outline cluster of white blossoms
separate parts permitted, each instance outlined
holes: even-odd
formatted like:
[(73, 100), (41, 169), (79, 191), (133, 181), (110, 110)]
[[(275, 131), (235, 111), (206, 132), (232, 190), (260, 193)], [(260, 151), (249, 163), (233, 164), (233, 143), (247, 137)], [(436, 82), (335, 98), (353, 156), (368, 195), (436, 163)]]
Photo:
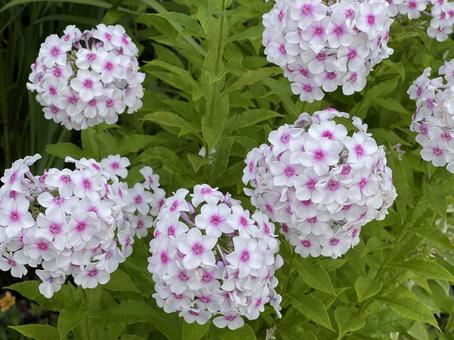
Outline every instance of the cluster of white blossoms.
[(332, 108), (314, 113), (311, 117), (304, 112), (293, 125), (284, 125), (269, 134), (270, 145), (264, 144), (250, 151), (247, 157), (244, 171), (243, 182), (250, 185), (253, 189), (245, 188), (246, 195), (251, 196), (252, 204), (269, 216), (271, 220), (282, 224), (282, 232), (301, 256), (328, 256), (336, 258), (342, 255), (359, 242), (359, 234), (362, 226), (374, 219), (383, 219), (397, 195), (392, 182), (392, 170), (386, 166), (386, 159), (383, 147), (379, 146), (358, 117), (353, 117), (353, 124), (358, 130), (349, 137), (343, 124), (335, 124), (334, 117), (348, 117), (348, 113), (341, 113)]
[(40, 49), (38, 58), (31, 67), (32, 71), (29, 77), (28, 89), (37, 93), (36, 99), (41, 105), (46, 118), (62, 124), (68, 129), (80, 130), (102, 123), (113, 124), (117, 122), (119, 114), (136, 112), (142, 105), (143, 90), (142, 85), (145, 75), (139, 71), (139, 67), (137, 59), (138, 49), (121, 25), (109, 26), (100, 23), (96, 28), (82, 32), (74, 26), (67, 26), (62, 37), (53, 34), (47, 37)]
[(263, 43), (268, 61), (284, 68), (284, 75), (289, 79), (293, 93), (300, 96), (301, 101), (311, 102), (323, 99), (324, 92), (333, 92), (341, 85), (344, 94), (349, 95), (362, 90), (366, 84), (366, 78), (374, 66), (390, 55), (394, 51), (387, 47), (390, 26), (393, 21), (390, 16), (388, 3), (384, 0), (363, 1), (359, 0), (340, 0), (331, 5), (325, 5), (322, 0), (277, 0), (272, 10), (263, 16), (263, 24), (265, 28), (263, 35)]
[(196, 322), (203, 325), (214, 316), (213, 322), (217, 327), (235, 329), (241, 327), (244, 323), (243, 316), (250, 320), (257, 319), (267, 303), (274, 307), (279, 316), (281, 296), (274, 291), (278, 281), (274, 275), (276, 269), (282, 266), (283, 260), (277, 253), (279, 249), (279, 242), (274, 233), (274, 225), (269, 221), (267, 216), (258, 211), (253, 214), (241, 207), (240, 202), (207, 185), (195, 185), (191, 200), (186, 199), (190, 191), (181, 189), (168, 199), (157, 217), (155, 225), (155, 237), (150, 243), (149, 269), (156, 284), (154, 297), (161, 308), (168, 313), (177, 312), (189, 323)]
[(431, 161), (433, 165), (439, 167), (447, 165), (447, 169), (454, 174), (454, 59), (443, 64), (439, 70), (439, 77), (430, 80), (431, 68), (426, 68), (421, 76), (417, 78), (408, 91), (410, 98), (416, 101), (416, 110), (412, 118), (411, 130), (417, 133), (416, 140), (422, 147), (421, 155), (424, 160)]
[(0, 190), (0, 270), (11, 272), (12, 276), (20, 278), (28, 272), (27, 267), (36, 268), (35, 272), (42, 281), (39, 287), (40, 293), (49, 298), (58, 291), (68, 276), (72, 276), (76, 284), (86, 288), (93, 288), (99, 284), (105, 284), (121, 262), (132, 253), (132, 246), (135, 236), (144, 237), (154, 221), (151, 216), (156, 216), (165, 199), (165, 193), (159, 186), (159, 178), (148, 166), (140, 170), (146, 181), (131, 188), (119, 178), (125, 178), (128, 172), (126, 168), (130, 164), (128, 159), (118, 156), (110, 156), (99, 163), (92, 159), (75, 160), (67, 157), (66, 161), (74, 164), (75, 170), (53, 168), (46, 171), (40, 176), (33, 176), (29, 167), (39, 159), (40, 154), (15, 161), (10, 169), (6, 170), (1, 180), (3, 184)]
[[(421, 15), (431, 17), (430, 24), (427, 29), (427, 33), (430, 37), (435, 38), (439, 41), (447, 40), (449, 35), (453, 32), (454, 18), (454, 2), (446, 0), (387, 0), (390, 5), (390, 11), (393, 16), (400, 15), (406, 15), (410, 19), (415, 19), (421, 17)], [(427, 9), (431, 6), (430, 11)]]

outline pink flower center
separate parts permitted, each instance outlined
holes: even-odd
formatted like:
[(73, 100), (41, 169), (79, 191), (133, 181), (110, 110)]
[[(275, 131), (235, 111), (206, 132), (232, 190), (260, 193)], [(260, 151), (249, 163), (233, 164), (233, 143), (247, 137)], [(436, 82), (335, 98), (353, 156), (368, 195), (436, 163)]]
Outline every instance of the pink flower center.
[(83, 83), (83, 86), (88, 89), (91, 89), (93, 86), (93, 81), (90, 79), (85, 79)]
[(229, 315), (225, 315), (224, 317), (226, 321), (232, 321), (236, 319), (238, 317), (235, 315), (231, 314)]
[(95, 53), (90, 52), (90, 53), (87, 54), (87, 60), (91, 62), (93, 62), (97, 58)]
[(302, 88), (304, 91), (304, 92), (308, 93), (312, 93), (313, 91), (313, 87), (309, 84), (304, 84)]
[(320, 52), (316, 55), (316, 59), (321, 62), (321, 61), (325, 61), (327, 57), (327, 54), (324, 52)]
[(203, 244), (197, 242), (193, 244), (191, 249), (193, 254), (197, 256), (199, 256), (203, 254), (205, 249), (204, 248)]
[(120, 168), (120, 164), (117, 162), (115, 161), (111, 163), (111, 168), (115, 170), (118, 170)]
[(89, 270), (87, 274), (88, 277), (92, 278), (97, 276), (98, 274), (98, 270), (96, 268), (92, 268), (94, 269)]
[(326, 154), (323, 149), (319, 149), (314, 152), (314, 156), (313, 156), (316, 161), (321, 161), (325, 158)]
[(173, 212), (174, 210), (175, 212), (178, 207), (180, 203), (178, 202), (180, 201), (174, 201), (171, 206), (169, 210)]
[(37, 248), (41, 251), (47, 251), (49, 247), (48, 244), (43, 241), (38, 241), (37, 245), (36, 243)]
[(68, 102), (73, 105), (77, 103), (78, 102), (78, 98), (74, 95), (72, 95), (68, 97)]
[(240, 261), (244, 263), (248, 262), (250, 258), (250, 254), (248, 250), (243, 250), (241, 253), (240, 257)]
[(60, 175), (60, 182), (61, 182), (66, 185), (70, 183), (71, 183), (71, 181), (70, 176), (66, 175), (62, 175), (61, 177)]
[(339, 244), (340, 242), (340, 240), (335, 238), (331, 238), (333, 239), (330, 239), (329, 243), (331, 244), (329, 245), (335, 246)]
[(171, 225), (170, 225), (167, 230), (168, 237), (169, 236), (175, 236), (176, 234), (176, 230), (175, 226)]
[(240, 225), (243, 227), (247, 227), (248, 225), (248, 221), (246, 217), (242, 216), (240, 218)]
[(106, 107), (110, 108), (113, 107), (114, 103), (113, 99), (107, 98), (105, 102), (106, 102)]
[(360, 145), (358, 144), (354, 146), (354, 151), (356, 155), (356, 156), (361, 157), (364, 155), (364, 148)]
[(347, 53), (348, 60), (351, 60), (356, 58), (357, 56), (357, 50), (355, 49), (350, 48), (348, 54)]
[(209, 272), (207, 272), (205, 271), (202, 276), (202, 282), (207, 283), (211, 282), (213, 279), (213, 275)]
[(142, 204), (143, 200), (143, 199), (141, 195), (136, 195), (134, 198), (134, 202), (137, 206), (138, 205)]
[(20, 213), (16, 210), (13, 210), (10, 214), (10, 220), (13, 222), (17, 222), (19, 221), (21, 217)]
[(217, 214), (213, 214), (212, 216), (211, 214), (209, 221), (211, 225), (218, 226), (222, 223), (224, 219), (219, 215)]
[(313, 224), (317, 223), (318, 220), (316, 216), (315, 216), (311, 218), (306, 219), (308, 220), (306, 221), (311, 224)]
[(289, 133), (283, 133), (280, 138), (280, 141), (284, 144), (288, 144), (289, 140), (290, 142), (291, 136)]
[(436, 146), (437, 147), (433, 147), (432, 151), (435, 156), (439, 156), (443, 155), (443, 150), (440, 148)]
[(314, 191), (315, 189), (315, 185), (317, 184), (317, 180), (313, 178), (310, 178), (305, 184), (306, 188), (311, 191)]
[(286, 49), (284, 44), (280, 44), (278, 48), (280, 54), (282, 55), (286, 55)]
[(88, 179), (83, 179), (82, 184), (83, 188), (86, 190), (90, 190), (91, 188), (91, 181)]
[(107, 61), (104, 66), (104, 69), (107, 71), (112, 71), (114, 67), (113, 63), (109, 61)]
[(324, 132), (323, 130), (322, 137), (332, 140), (334, 136), (333, 135), (331, 131), (327, 130), (325, 130)]
[(333, 31), (334, 34), (338, 37), (342, 36), (345, 32), (344, 26), (342, 25), (336, 25)]
[(336, 79), (337, 75), (335, 72), (326, 72), (326, 79), (331, 80), (332, 80)]
[(306, 248), (310, 248), (311, 246), (311, 241), (309, 240), (302, 240), (301, 242), (302, 246)]
[(190, 278), (186, 272), (184, 271), (180, 271), (178, 275), (179, 280), (185, 282), (189, 280)]
[(359, 186), (361, 190), (364, 189), (368, 182), (366, 178), (362, 178), (359, 183)]
[(371, 26), (375, 24), (376, 20), (375, 16), (373, 14), (369, 14), (367, 17), (367, 23)]
[(104, 32), (104, 37), (107, 41), (111, 41), (112, 37), (112, 35), (111, 34), (106, 32), (105, 34)]
[(295, 176), (296, 172), (296, 170), (294, 166), (289, 165), (284, 169), (284, 173), (286, 177), (290, 178), (294, 176)]
[(166, 251), (162, 251), (160, 255), (160, 259), (162, 264), (167, 264), (169, 261), (169, 257), (167, 252)]
[(333, 192), (338, 190), (340, 186), (340, 183), (337, 181), (333, 180), (329, 180), (327, 185), (329, 190), (329, 191)]
[(59, 47), (57, 46), (53, 46), (50, 51), (51, 56), (54, 57), (58, 57), (60, 55), (61, 51)]
[(60, 233), (62, 228), (61, 224), (55, 223), (51, 223), (49, 227), (49, 230), (51, 234), (56, 235)]
[(84, 221), (79, 221), (76, 225), (75, 229), (77, 232), (81, 232), (85, 230), (87, 226), (87, 223)]
[(312, 16), (313, 11), (313, 7), (312, 4), (307, 4), (307, 3), (303, 5), (301, 9), (301, 15), (306, 16)]
[(15, 267), (17, 263), (16, 262), (16, 261), (10, 258), (8, 258), (7, 261), (8, 265), (12, 267)]

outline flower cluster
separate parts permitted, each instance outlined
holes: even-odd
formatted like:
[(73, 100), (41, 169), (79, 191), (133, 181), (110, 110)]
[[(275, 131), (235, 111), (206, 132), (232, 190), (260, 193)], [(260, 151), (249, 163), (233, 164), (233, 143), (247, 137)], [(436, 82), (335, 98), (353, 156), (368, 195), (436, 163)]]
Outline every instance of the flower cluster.
[[(423, 14), (431, 18), (429, 27), (427, 29), (427, 33), (430, 37), (435, 38), (439, 41), (447, 40), (449, 35), (453, 32), (454, 18), (454, 3), (447, 0), (387, 0), (390, 5), (390, 10), (392, 15), (407, 15), (409, 19), (414, 19), (419, 18)], [(430, 12), (426, 9), (431, 6)]]
[(32, 71), (29, 77), (28, 89), (37, 93), (36, 98), (41, 105), (46, 118), (62, 124), (68, 129), (80, 130), (102, 123), (113, 124), (117, 122), (119, 115), (126, 111), (132, 113), (138, 110), (142, 105), (143, 90), (142, 85), (145, 75), (140, 73), (137, 58), (138, 50), (121, 25), (109, 26), (100, 23), (96, 28), (82, 32), (74, 26), (67, 26), (61, 38), (55, 34), (48, 36), (41, 46), (37, 60), (31, 65)]
[(277, 0), (272, 10), (263, 16), (263, 24), (265, 28), (263, 35), (263, 42), (268, 61), (284, 68), (284, 75), (290, 80), (292, 92), (300, 97), (302, 101), (312, 102), (324, 98), (324, 92), (333, 92), (341, 85), (344, 94), (349, 95), (362, 90), (366, 84), (366, 78), (373, 67), (391, 54), (393, 50), (387, 47), (390, 26), (392, 22), (388, 11), (389, 7), (388, 3), (384, 0), (359, 1), (341, 0), (330, 6), (325, 5), (321, 0)]
[(416, 79), (408, 91), (410, 98), (416, 101), (416, 110), (412, 118), (411, 130), (417, 133), (416, 140), (422, 147), (421, 155), (424, 160), (431, 161), (433, 165), (439, 167), (447, 165), (447, 169), (454, 174), (454, 58), (440, 67), (439, 71), (440, 77), (430, 79), (431, 72), (430, 68), (425, 69), (422, 75)]
[(348, 117), (347, 113), (341, 113), (333, 109), (315, 112), (312, 117), (304, 112), (293, 125), (284, 125), (269, 134), (270, 145), (264, 144), (250, 151), (247, 157), (244, 171), (243, 182), (250, 185), (254, 189), (245, 189), (246, 194), (251, 196), (252, 204), (269, 216), (271, 220), (282, 224), (282, 231), (291, 244), (296, 246), (296, 252), (303, 256), (328, 256), (336, 258), (342, 255), (359, 242), (359, 234), (362, 226), (374, 219), (383, 219), (396, 197), (396, 192), (392, 182), (392, 171), (386, 165), (386, 159), (383, 147), (378, 145), (359, 118), (353, 117), (353, 124), (358, 130), (349, 137), (343, 124), (335, 124), (334, 117)]
[(72, 276), (76, 284), (86, 288), (94, 288), (98, 283), (105, 284), (121, 262), (131, 254), (135, 236), (144, 237), (154, 221), (150, 216), (156, 216), (165, 199), (165, 193), (159, 187), (158, 177), (148, 166), (140, 170), (146, 181), (131, 188), (119, 179), (127, 176), (128, 159), (117, 156), (110, 156), (99, 163), (91, 159), (74, 160), (68, 157), (66, 161), (74, 164), (75, 170), (50, 168), (40, 176), (32, 175), (30, 168), (41, 156), (35, 155), (14, 162), (1, 179), (3, 185), (0, 189), (0, 270), (11, 272), (12, 276), (20, 278), (28, 272), (27, 266), (36, 268), (35, 272), (42, 281), (39, 287), (40, 292), (48, 298), (58, 291), (68, 276)]
[(242, 208), (238, 201), (205, 184), (195, 186), (191, 200), (186, 199), (189, 191), (185, 189), (178, 190), (172, 197), (168, 198), (156, 220), (155, 227), (155, 237), (150, 243), (151, 255), (148, 268), (156, 284), (154, 297), (160, 307), (168, 313), (179, 312), (186, 322), (204, 324), (214, 315), (213, 323), (218, 327), (239, 328), (244, 324), (243, 316), (251, 320), (257, 319), (267, 303), (273, 306), (279, 315), (281, 296), (276, 293), (275, 288), (278, 282), (273, 272), (282, 265), (283, 260), (277, 253), (279, 249), (279, 242), (274, 234), (274, 225), (270, 223), (267, 216), (259, 212), (252, 214)]

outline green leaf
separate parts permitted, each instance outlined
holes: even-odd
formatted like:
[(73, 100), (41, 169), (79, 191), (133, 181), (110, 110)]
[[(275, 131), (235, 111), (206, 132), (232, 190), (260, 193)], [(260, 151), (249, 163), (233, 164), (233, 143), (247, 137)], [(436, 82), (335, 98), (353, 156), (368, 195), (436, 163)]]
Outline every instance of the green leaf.
[(112, 272), (111, 277), (109, 281), (104, 287), (105, 289), (113, 291), (128, 291), (130, 292), (141, 293), (135, 285), (133, 281), (126, 273), (119, 269), (118, 269), (113, 273)]
[(358, 298), (358, 302), (361, 302), (368, 298), (374, 296), (379, 293), (382, 287), (382, 282), (377, 280), (378, 279), (363, 276), (359, 276), (355, 282), (355, 288)]
[(163, 334), (169, 339), (174, 340), (179, 340), (181, 332), (179, 325), (177, 328), (178, 322), (178, 317), (173, 314), (167, 314), (140, 300), (124, 300), (117, 304), (102, 312), (93, 315), (93, 319), (105, 322), (122, 322), (130, 324), (149, 321)]
[(267, 77), (273, 76), (282, 72), (280, 68), (274, 67), (265, 67), (267, 68), (262, 68), (255, 70), (248, 70), (237, 79), (232, 85), (227, 88), (224, 92), (228, 94), (242, 89), (246, 86), (252, 85), (258, 82)]
[(307, 261), (303, 261), (298, 258), (294, 263), (294, 264), (302, 279), (306, 284), (311, 287), (329, 294), (336, 295), (335, 291), (330, 278), (328, 274), (322, 266), (316, 264), (312, 264)]
[(411, 229), (418, 235), (431, 243), (435, 246), (441, 248), (439, 249), (452, 250), (454, 249), (454, 245), (447, 236), (446, 234), (441, 231), (437, 228), (428, 228), (424, 227), (420, 229)]
[(205, 336), (209, 330), (210, 328), (210, 324), (209, 322), (203, 325), (200, 325), (196, 323), (189, 324), (185, 322), (183, 322), (182, 327), (182, 340), (198, 340)]
[(386, 97), (387, 98), (381, 97), (368, 97), (368, 98), (372, 103), (385, 109), (388, 110), (398, 113), (402, 114), (404, 116), (408, 116), (410, 112), (406, 109), (396, 100), (395, 99)]
[(380, 296), (376, 299), (385, 303), (392, 309), (404, 317), (412, 320), (425, 322), (437, 328), (438, 330), (438, 325), (436, 320), (433, 314), (428, 307), (421, 302), (412, 294), (401, 294), (400, 289), (399, 291), (389, 294), (385, 296)]
[(64, 159), (68, 156), (78, 159), (88, 156), (86, 152), (76, 145), (71, 143), (59, 143), (57, 144), (50, 144), (46, 146), (46, 152), (51, 155), (55, 156), (59, 158)]
[(239, 129), (255, 125), (261, 122), (275, 117), (282, 116), (278, 113), (274, 111), (265, 109), (252, 109), (239, 114), (229, 123), (228, 128), (235, 129)]
[(446, 215), (447, 205), (446, 199), (444, 194), (442, 190), (437, 190), (435, 186), (432, 184), (424, 181), (423, 185), (423, 189), (425, 197), (430, 205), (431, 209), (438, 213), (441, 217)]
[(326, 328), (330, 330), (334, 331), (326, 309), (322, 302), (320, 300), (309, 295), (299, 296), (301, 297), (291, 296), (291, 302), (293, 306), (310, 320), (321, 325)]
[(210, 150), (214, 148), (219, 141), (222, 136), (227, 120), (229, 113), (229, 99), (227, 95), (220, 95), (213, 99), (213, 107), (208, 107), (207, 112), (202, 119), (202, 133), (204, 138), (207, 143)]
[(62, 310), (59, 314), (57, 325), (58, 332), (61, 338), (63, 338), (71, 331), (80, 325), (83, 321), (87, 319), (88, 315), (88, 311), (85, 305), (81, 305), (79, 306), (70, 306)]
[(122, 155), (126, 155), (130, 153), (138, 152), (139, 150), (144, 149), (148, 145), (154, 141), (155, 136), (144, 135), (136, 134), (132, 134), (127, 136), (122, 139), (118, 146), (118, 153)]
[(208, 158), (203, 158), (199, 156), (194, 154), (189, 153), (186, 155), (191, 164), (193, 168), (195, 173), (197, 173), (200, 169), (203, 166), (207, 164), (208, 164), (209, 160)]
[(347, 333), (356, 331), (360, 329), (365, 325), (365, 321), (362, 319), (349, 308), (342, 307), (338, 307), (335, 311), (335, 319), (338, 326), (338, 330), (339, 338), (343, 337)]
[(158, 111), (146, 115), (143, 119), (154, 122), (164, 127), (173, 127), (179, 129), (179, 136), (181, 136), (195, 131), (190, 124), (184, 119), (178, 115), (174, 113), (165, 111)]
[(415, 274), (424, 278), (429, 279), (434, 279), (445, 280), (450, 282), (454, 282), (454, 276), (446, 269), (442, 266), (436, 262), (432, 261), (417, 259), (413, 259), (408, 261), (400, 263), (392, 263), (388, 264), (388, 266), (405, 269), (411, 271)]
[[(153, 60), (146, 65), (144, 69), (165, 82), (174, 87), (181, 90), (192, 97), (194, 100), (198, 100), (203, 94), (199, 87), (199, 86), (190, 73), (186, 70), (173, 65), (167, 63), (161, 60)], [(161, 72), (158, 70), (164, 70), (167, 72)]]
[(59, 336), (56, 328), (46, 324), (26, 324), (28, 325), (16, 326), (7, 326), (25, 336), (38, 340), (59, 340)]

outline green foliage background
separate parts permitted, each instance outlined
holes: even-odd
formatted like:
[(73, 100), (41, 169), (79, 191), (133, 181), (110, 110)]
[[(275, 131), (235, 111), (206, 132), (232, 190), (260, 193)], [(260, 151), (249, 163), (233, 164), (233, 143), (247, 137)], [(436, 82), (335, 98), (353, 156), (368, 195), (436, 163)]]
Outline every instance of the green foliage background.
[[(38, 294), (37, 281), (30, 280), (7, 287), (36, 302), (45, 310), (58, 312), (58, 320), (48, 325), (22, 325), (0, 330), (4, 337), (22, 335), (40, 340), (65, 339), (170, 339), (174, 340), (221, 339), (300, 339), (454, 339), (454, 298), (451, 285), (454, 281), (454, 219), (448, 207), (453, 201), (454, 179), (444, 168), (436, 169), (420, 159), (418, 147), (408, 129), (414, 106), (405, 93), (413, 81), (428, 65), (437, 70), (444, 60), (454, 58), (454, 40), (439, 43), (427, 37), (421, 22), (398, 21), (393, 25), (390, 45), (395, 49), (394, 55), (376, 67), (369, 77), (367, 89), (348, 98), (339, 92), (327, 95), (320, 103), (303, 104), (293, 95), (280, 69), (267, 63), (261, 45), (261, 16), (273, 5), (259, 0), (134, 0), (109, 2), (92, 0), (48, 1), (13, 0), (4, 2), (0, 12), (0, 148), (0, 167), (7, 167), (12, 159), (36, 152), (47, 154), (41, 166), (60, 165), (65, 156), (101, 158), (109, 154), (121, 154), (132, 159), (131, 184), (138, 179), (137, 169), (145, 164), (150, 165), (160, 174), (162, 183), (167, 192), (205, 182), (236, 195), (251, 209), (250, 203), (242, 193), (241, 177), (244, 157), (251, 148), (265, 142), (269, 132), (284, 123), (293, 122), (302, 111), (311, 112), (330, 106), (363, 118), (379, 142), (385, 146), (399, 196), (385, 221), (371, 223), (362, 229), (362, 242), (341, 259), (304, 259), (295, 254), (284, 240), (280, 249), (286, 264), (278, 273), (280, 284), (278, 290), (283, 296), (283, 318), (279, 319), (268, 308), (260, 318), (235, 331), (219, 330), (212, 326), (187, 325), (174, 314), (164, 314), (152, 300), (153, 283), (147, 270), (148, 240), (136, 241), (133, 254), (112, 277), (107, 285), (85, 291), (68, 284), (49, 301)], [(141, 48), (143, 71), (147, 73), (144, 106), (138, 114), (122, 117), (118, 125), (97, 127), (71, 134), (44, 119), (34, 99), (25, 89), (26, 76), (40, 44), (48, 34), (61, 31), (66, 24), (74, 23), (84, 28), (101, 22), (123, 24)], [(404, 154), (393, 148), (400, 143)]]

